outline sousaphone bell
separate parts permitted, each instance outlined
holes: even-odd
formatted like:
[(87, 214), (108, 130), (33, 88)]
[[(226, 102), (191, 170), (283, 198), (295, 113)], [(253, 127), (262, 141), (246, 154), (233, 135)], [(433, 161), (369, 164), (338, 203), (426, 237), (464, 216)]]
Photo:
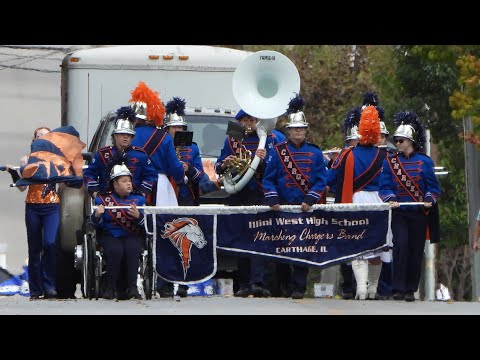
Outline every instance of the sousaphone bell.
[[(259, 140), (258, 149), (265, 149), (267, 135), (275, 128), (277, 117), (285, 113), (290, 99), (300, 92), (300, 76), (296, 67), (290, 59), (281, 53), (274, 51), (265, 50), (253, 53), (241, 62), (234, 73), (232, 83), (232, 88), (234, 97), (239, 106), (248, 114), (258, 119), (256, 129)], [(249, 168), (231, 171), (227, 167), (223, 181), (224, 188), (227, 193), (232, 194), (239, 192), (248, 182), (252, 177), (256, 170), (260, 161), (259, 157), (255, 155), (254, 160), (244, 165)]]

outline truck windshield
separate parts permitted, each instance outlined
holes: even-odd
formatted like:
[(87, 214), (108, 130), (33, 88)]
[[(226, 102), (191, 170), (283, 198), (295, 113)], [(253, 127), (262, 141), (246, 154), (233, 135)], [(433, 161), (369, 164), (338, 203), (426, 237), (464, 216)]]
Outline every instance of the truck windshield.
[[(188, 125), (187, 131), (193, 131), (193, 140), (199, 147), (200, 153), (203, 158), (218, 158), (223, 147), (226, 136), (226, 132), (229, 120), (234, 118), (223, 116), (195, 115), (186, 115), (185, 119)], [(94, 140), (91, 145), (90, 151), (95, 152), (101, 147), (106, 146), (111, 144), (111, 136), (114, 126), (115, 113), (111, 111), (103, 120), (100, 124), (95, 135)], [(106, 123), (106, 126), (102, 126)]]
[(226, 132), (229, 120), (233, 119), (232, 117), (220, 116), (196, 115), (192, 114), (186, 116), (186, 121), (188, 125), (188, 130), (193, 132), (193, 140), (198, 146), (202, 157), (206, 157), (217, 158), (220, 154), (221, 150), (223, 147), (226, 136)]

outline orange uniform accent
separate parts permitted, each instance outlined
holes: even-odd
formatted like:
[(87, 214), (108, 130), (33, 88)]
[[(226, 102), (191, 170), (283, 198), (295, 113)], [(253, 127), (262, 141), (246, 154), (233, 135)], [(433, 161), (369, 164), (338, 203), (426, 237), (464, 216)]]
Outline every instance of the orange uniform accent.
[(44, 184), (35, 184), (33, 185), (29, 185), (27, 194), (25, 202), (31, 204), (54, 204), (60, 202), (58, 194), (55, 191), (49, 192), (43, 199), (42, 194), (43, 190), (46, 185)]
[(353, 191), (354, 169), (354, 159), (353, 152), (350, 150), (345, 161), (345, 165), (344, 180), (343, 184), (342, 193), (341, 203), (352, 203), (353, 199)]

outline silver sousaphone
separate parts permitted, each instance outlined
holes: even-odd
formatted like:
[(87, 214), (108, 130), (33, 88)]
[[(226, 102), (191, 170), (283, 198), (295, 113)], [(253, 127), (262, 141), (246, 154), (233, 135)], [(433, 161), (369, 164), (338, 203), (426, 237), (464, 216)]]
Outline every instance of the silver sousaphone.
[[(256, 129), (259, 140), (258, 149), (265, 149), (267, 135), (275, 128), (277, 117), (285, 113), (290, 99), (300, 92), (300, 76), (296, 67), (290, 59), (279, 52), (265, 50), (253, 53), (241, 62), (234, 73), (232, 83), (233, 95), (240, 108), (250, 115), (258, 119)], [(248, 165), (248, 169), (234, 172), (226, 170), (223, 182), (224, 188), (227, 193), (232, 194), (239, 192), (253, 176), (260, 162), (260, 158), (256, 156)]]

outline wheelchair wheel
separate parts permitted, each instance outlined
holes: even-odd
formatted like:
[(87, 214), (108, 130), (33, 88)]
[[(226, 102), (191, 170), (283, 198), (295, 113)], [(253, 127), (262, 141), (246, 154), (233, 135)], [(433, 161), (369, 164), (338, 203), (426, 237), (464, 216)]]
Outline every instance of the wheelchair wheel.
[(101, 294), (100, 291), (101, 287), (102, 269), (102, 259), (95, 256), (95, 260), (94, 281), (94, 295), (97, 301)]
[(91, 235), (87, 234), (84, 238), (83, 244), (82, 261), (82, 279), (81, 283), (82, 293), (85, 298), (91, 299), (93, 295), (94, 266), (94, 242)]
[(144, 268), (143, 280), (143, 284), (145, 296), (146, 300), (151, 300), (153, 293), (153, 246), (151, 237), (147, 237), (147, 255), (146, 264)]

